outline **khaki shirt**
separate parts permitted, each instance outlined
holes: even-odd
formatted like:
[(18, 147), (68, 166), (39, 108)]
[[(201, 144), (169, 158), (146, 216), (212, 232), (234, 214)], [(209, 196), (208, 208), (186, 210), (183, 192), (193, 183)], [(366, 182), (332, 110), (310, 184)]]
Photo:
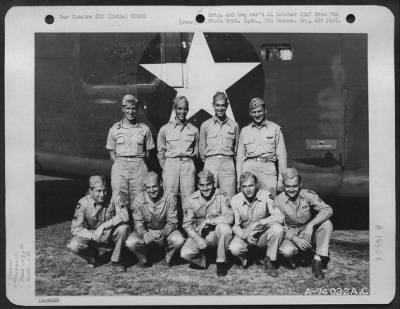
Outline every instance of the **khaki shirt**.
[(279, 172), (279, 176), (281, 179), (281, 172), (287, 169), (287, 154), (283, 135), (280, 126), (270, 121), (265, 120), (261, 127), (257, 127), (254, 122), (248, 125), (241, 130), (239, 138), (239, 143), (237, 153), (237, 171), (239, 177), (242, 170), (242, 164), (246, 159), (260, 157), (272, 162), (278, 162)]
[(222, 155), (234, 157), (236, 154), (238, 144), (239, 132), (239, 127), (237, 123), (227, 117), (222, 123), (217, 117), (212, 117), (206, 121), (201, 125), (200, 132), (199, 152), (202, 159), (204, 161), (206, 157), (217, 155)]
[(315, 217), (315, 213), (314, 216), (312, 211), (317, 212), (324, 220), (328, 219), (333, 213), (332, 208), (321, 200), (320, 198), (314, 191), (306, 189), (301, 189), (297, 199), (293, 201), (287, 196), (285, 192), (280, 193), (275, 199), (274, 202), (275, 207), (279, 208), (282, 213), (285, 217), (284, 222), (285, 225), (295, 227), (305, 225)]
[[(92, 233), (102, 223), (111, 221), (113, 227), (114, 227), (122, 223), (129, 223), (129, 216), (125, 205), (120, 201), (111, 202), (107, 207), (100, 204), (96, 204), (91, 195), (87, 195), (79, 200), (78, 204), (77, 204), (73, 220), (71, 226), (71, 233), (75, 236), (81, 237), (87, 239), (92, 239)], [(101, 239), (108, 238), (111, 233), (111, 228), (103, 232)], [(108, 236), (103, 236), (105, 232)]]
[(179, 123), (174, 119), (162, 127), (159, 132), (157, 140), (158, 156), (161, 166), (163, 166), (166, 158), (185, 157), (193, 157), (198, 156), (199, 132), (197, 128), (188, 122), (184, 124)]
[(176, 229), (178, 221), (177, 214), (177, 199), (175, 195), (171, 193), (165, 192), (161, 198), (154, 204), (146, 192), (142, 192), (135, 197), (133, 204), (133, 206), (131, 206), (132, 216), (134, 220), (135, 230), (139, 235), (143, 235), (148, 230), (163, 230), (166, 236)]
[(259, 189), (252, 203), (250, 203), (242, 192), (239, 193), (232, 197), (231, 204), (235, 218), (233, 232), (240, 237), (244, 231), (246, 233), (256, 230), (265, 230), (271, 222), (283, 223), (283, 216), (279, 209), (273, 206), (273, 200), (271, 194), (267, 191)]
[(186, 211), (183, 222), (183, 227), (189, 236), (193, 238), (200, 237), (201, 229), (201, 225), (205, 219), (212, 219), (215, 224), (222, 223), (233, 224), (233, 214), (229, 202), (229, 198), (226, 193), (217, 188), (213, 196), (209, 201), (205, 201), (201, 196), (200, 191), (196, 191), (189, 199), (185, 208)]
[(109, 131), (107, 140), (106, 149), (116, 152), (116, 157), (126, 156), (145, 157), (145, 152), (152, 149), (155, 148), (153, 138), (151, 132), (149, 128), (146, 124), (142, 123), (138, 123), (133, 125), (126, 125), (121, 121), (116, 123), (111, 127)]

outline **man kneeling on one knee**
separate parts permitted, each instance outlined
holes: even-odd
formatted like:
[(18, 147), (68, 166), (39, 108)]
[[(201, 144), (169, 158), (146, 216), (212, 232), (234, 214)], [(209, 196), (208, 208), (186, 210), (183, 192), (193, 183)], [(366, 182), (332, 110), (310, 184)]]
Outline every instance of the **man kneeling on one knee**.
[(165, 264), (170, 267), (174, 262), (174, 255), (180, 248), (185, 241), (182, 235), (177, 229), (178, 220), (177, 213), (177, 197), (172, 193), (164, 192), (162, 188), (162, 182), (159, 177), (155, 172), (149, 172), (144, 178), (143, 182), (145, 187), (145, 192), (140, 193), (135, 197), (132, 208), (132, 214), (134, 221), (135, 231), (130, 234), (126, 242), (127, 248), (133, 252), (138, 259), (137, 267), (142, 268), (151, 266), (148, 261), (147, 257), (148, 251), (151, 245), (155, 245), (164, 248), (166, 252), (165, 259)]
[(312, 262), (312, 272), (317, 279), (324, 279), (324, 274), (321, 268), (324, 268), (329, 259), (328, 255), (329, 243), (333, 227), (329, 219), (332, 215), (333, 211), (331, 207), (323, 202), (315, 192), (310, 190), (301, 188), (301, 177), (294, 168), (289, 168), (283, 173), (284, 191), (274, 199), (274, 206), (280, 209), (284, 216), (285, 238), (279, 249), (280, 253), (289, 260), (290, 265), (295, 268), (298, 261), (296, 257), (300, 250), (303, 256), (307, 256), (307, 253), (315, 253)]
[(234, 213), (235, 221), (233, 231), (235, 236), (230, 244), (229, 249), (232, 255), (239, 257), (243, 265), (246, 266), (248, 262), (248, 246), (251, 246), (266, 249), (266, 256), (264, 260), (264, 267), (266, 271), (270, 276), (275, 277), (279, 275), (273, 263), (277, 260), (277, 251), (284, 234), (282, 225), (283, 217), (278, 208), (273, 207), (272, 195), (267, 191), (258, 189), (257, 179), (255, 175), (249, 172), (245, 172), (240, 175), (240, 186), (241, 192), (237, 194), (232, 198), (231, 203)]
[(98, 246), (109, 246), (114, 245), (114, 249), (111, 257), (111, 261), (110, 265), (115, 266), (115, 269), (124, 271), (125, 267), (121, 261), (121, 254), (124, 243), (129, 234), (129, 228), (128, 224), (129, 220), (128, 212), (126, 207), (120, 200), (118, 194), (113, 194), (110, 204), (106, 201), (107, 193), (105, 176), (91, 176), (89, 179), (89, 191), (87, 195), (78, 201), (71, 227), (71, 231), (74, 236), (68, 245), (72, 252), (84, 258), (92, 268), (97, 266), (98, 262)]
[(210, 171), (205, 169), (198, 174), (199, 179), (198, 183), (199, 191), (196, 191), (188, 200), (187, 204), (184, 208), (185, 214), (183, 226), (189, 237), (186, 241), (181, 250), (181, 257), (186, 260), (192, 263), (191, 267), (207, 268), (204, 249), (208, 248), (217, 248), (217, 257), (216, 259), (218, 276), (225, 276), (227, 272), (226, 264), (227, 260), (226, 256), (228, 245), (232, 238), (232, 231), (230, 226), (233, 222), (233, 215), (227, 194), (219, 189), (216, 189), (214, 183), (214, 176)]

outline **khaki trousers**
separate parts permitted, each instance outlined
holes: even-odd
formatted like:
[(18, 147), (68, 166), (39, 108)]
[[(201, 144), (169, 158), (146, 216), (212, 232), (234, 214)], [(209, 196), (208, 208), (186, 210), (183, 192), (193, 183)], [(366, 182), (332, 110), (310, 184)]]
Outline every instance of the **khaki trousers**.
[(111, 261), (114, 262), (120, 262), (121, 258), (121, 254), (125, 242), (128, 237), (129, 233), (129, 229), (128, 225), (124, 224), (118, 226), (112, 231), (110, 239), (104, 240), (99, 243), (77, 236), (73, 237), (70, 242), (67, 246), (73, 253), (83, 258), (88, 261), (98, 256), (98, 247), (110, 247), (114, 244), (113, 254), (112, 252)]
[(130, 205), (133, 205), (133, 202), (136, 195), (144, 190), (142, 180), (148, 171), (148, 169), (143, 158), (131, 158), (117, 157), (112, 167), (111, 172), (111, 185), (113, 192), (119, 192), (121, 197), (125, 201), (129, 201)]
[[(333, 226), (330, 220), (326, 220), (318, 226), (315, 227), (314, 232), (312, 238), (312, 245), (316, 250), (316, 254), (322, 256), (328, 256), (329, 250), (329, 244), (331, 236), (333, 230)], [(285, 258), (290, 258), (294, 256), (298, 253), (299, 248), (291, 241), (287, 239), (285, 239), (280, 246), (279, 251)], [(305, 226), (305, 225), (299, 227), (285, 227), (297, 235), (298, 235), (304, 230)]]
[(270, 192), (274, 196), (276, 196), (277, 190), (277, 174), (276, 167), (274, 162), (264, 162), (253, 160), (247, 160), (243, 163), (242, 172), (248, 171), (252, 173), (257, 177), (259, 188)]
[(152, 244), (158, 245), (166, 250), (165, 260), (169, 263), (176, 252), (180, 249), (183, 244), (185, 240), (181, 233), (177, 230), (174, 230), (165, 238), (147, 244), (143, 242), (143, 239), (138, 233), (134, 232), (131, 233), (125, 243), (127, 248), (134, 253), (140, 262), (145, 263), (147, 262), (147, 256), (149, 249)]
[(233, 158), (221, 156), (221, 157), (216, 156), (212, 156), (207, 158), (205, 162), (204, 169), (208, 169), (214, 174), (215, 182), (216, 187), (227, 193), (228, 197), (231, 198), (235, 195), (236, 183), (236, 173)]
[[(279, 223), (274, 223), (261, 234), (255, 246), (259, 248), (266, 248), (266, 255), (274, 262), (277, 258), (277, 254), (279, 246), (283, 240), (284, 234), (283, 228)], [(247, 258), (248, 248), (249, 244), (244, 240), (236, 236), (235, 236), (229, 246), (229, 249), (232, 255), (239, 257), (244, 266), (247, 262)]]
[[(222, 223), (217, 225), (215, 231), (211, 231), (205, 238), (207, 244), (207, 248), (217, 248), (217, 254), (216, 263), (226, 263), (227, 261), (226, 255), (229, 244), (232, 238), (232, 230), (229, 224)], [(185, 260), (204, 268), (206, 267), (206, 257), (203, 250), (200, 250), (196, 242), (193, 238), (189, 237), (186, 241), (181, 250), (181, 257)]]
[(163, 182), (164, 190), (176, 194), (177, 194), (180, 189), (183, 208), (185, 208), (186, 202), (193, 193), (195, 188), (195, 168), (193, 160), (179, 161), (181, 160), (175, 159), (167, 158), (164, 166), (163, 173)]

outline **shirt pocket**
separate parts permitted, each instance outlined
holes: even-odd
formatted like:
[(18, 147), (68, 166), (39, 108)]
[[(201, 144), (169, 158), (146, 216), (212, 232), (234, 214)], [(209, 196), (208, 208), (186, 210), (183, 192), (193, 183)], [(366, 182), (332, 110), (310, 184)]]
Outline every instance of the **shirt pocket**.
[(218, 144), (218, 135), (215, 131), (215, 133), (209, 133), (207, 136), (207, 147), (211, 147), (215, 148)]
[(272, 134), (267, 134), (264, 139), (267, 146), (268, 147), (274, 149), (275, 149), (275, 136)]
[(178, 150), (179, 148), (179, 135), (174, 133), (175, 134), (167, 134), (166, 138), (167, 146), (167, 151), (170, 150)]
[(311, 217), (311, 211), (310, 206), (306, 203), (302, 203), (299, 208), (299, 212), (301, 217), (306, 219), (310, 217)]
[(134, 135), (134, 137), (132, 139), (136, 149), (136, 153), (138, 154), (142, 154), (144, 152), (145, 146), (144, 148), (145, 140), (145, 133), (143, 132), (139, 132), (138, 134)]
[(228, 131), (224, 134), (223, 143), (224, 148), (225, 148), (229, 150), (233, 148), (233, 146), (235, 138), (235, 133), (232, 131)]
[(251, 156), (255, 155), (256, 149), (256, 147), (255, 138), (250, 138), (244, 141), (244, 145), (246, 150), (246, 153), (250, 156)]
[(124, 153), (126, 151), (128, 144), (127, 136), (123, 134), (118, 134), (116, 138), (116, 152), (119, 153)]
[(184, 144), (186, 149), (183, 150), (188, 151), (191, 147), (195, 139), (195, 137), (194, 133), (186, 133), (183, 138), (184, 140)]

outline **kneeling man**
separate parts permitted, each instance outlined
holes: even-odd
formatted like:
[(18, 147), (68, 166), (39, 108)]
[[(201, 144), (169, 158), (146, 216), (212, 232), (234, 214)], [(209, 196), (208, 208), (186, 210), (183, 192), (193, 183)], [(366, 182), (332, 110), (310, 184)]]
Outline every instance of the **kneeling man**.
[(227, 259), (226, 255), (229, 244), (232, 238), (232, 231), (230, 226), (233, 222), (233, 214), (229, 204), (229, 199), (226, 193), (220, 190), (215, 188), (214, 180), (214, 176), (210, 171), (205, 169), (198, 174), (199, 179), (198, 184), (199, 191), (196, 191), (188, 200), (188, 204), (184, 206), (185, 212), (183, 227), (189, 236), (181, 250), (181, 257), (186, 260), (192, 263), (191, 267), (207, 268), (206, 256), (203, 251), (207, 248), (217, 248), (217, 256), (216, 260), (217, 266), (217, 276), (224, 276), (228, 273), (226, 268)]
[(264, 267), (266, 272), (273, 277), (277, 277), (278, 273), (273, 263), (276, 261), (278, 248), (283, 238), (283, 228), (281, 224), (283, 221), (283, 217), (279, 210), (273, 207), (272, 193), (258, 188), (257, 179), (255, 175), (249, 172), (243, 172), (240, 177), (240, 186), (241, 192), (232, 197), (231, 204), (234, 212), (235, 222), (233, 229), (234, 237), (229, 247), (229, 249), (233, 256), (238, 256), (245, 267), (247, 263), (248, 246), (253, 246), (266, 249), (266, 256), (264, 260)]
[(292, 268), (296, 267), (296, 261), (295, 257), (299, 250), (303, 252), (314, 251), (315, 247), (315, 254), (312, 263), (312, 272), (317, 279), (324, 279), (324, 274), (322, 270), (323, 266), (329, 260), (328, 255), (329, 243), (333, 227), (329, 219), (332, 215), (333, 211), (331, 207), (323, 202), (316, 193), (310, 190), (301, 188), (301, 177), (295, 168), (288, 168), (283, 174), (284, 192), (277, 196), (273, 204), (279, 208), (285, 217), (284, 222), (285, 234), (285, 238), (281, 245), (279, 250), (282, 255), (289, 260)]
[(129, 234), (129, 228), (128, 224), (129, 220), (128, 212), (125, 205), (121, 203), (119, 196), (114, 196), (108, 205), (106, 199), (107, 193), (105, 176), (91, 176), (89, 179), (89, 191), (87, 195), (78, 201), (71, 227), (71, 231), (74, 236), (68, 245), (72, 252), (84, 258), (92, 268), (96, 267), (98, 262), (98, 246), (107, 246), (114, 245), (114, 249), (111, 257), (111, 261), (110, 265), (115, 266), (117, 270), (126, 270), (122, 262), (121, 264), (121, 254), (124, 243)]
[(172, 266), (175, 253), (179, 250), (184, 242), (183, 236), (177, 229), (178, 218), (177, 217), (177, 197), (172, 193), (163, 191), (162, 186), (162, 182), (159, 177), (155, 172), (149, 172), (144, 178), (143, 182), (145, 187), (145, 192), (139, 193), (135, 198), (133, 203), (132, 212), (135, 230), (129, 237), (126, 242), (126, 247), (135, 254), (139, 261), (137, 267), (142, 268), (151, 266), (148, 262), (147, 255), (150, 245), (155, 245), (163, 247), (166, 251), (165, 260), (166, 265)]

